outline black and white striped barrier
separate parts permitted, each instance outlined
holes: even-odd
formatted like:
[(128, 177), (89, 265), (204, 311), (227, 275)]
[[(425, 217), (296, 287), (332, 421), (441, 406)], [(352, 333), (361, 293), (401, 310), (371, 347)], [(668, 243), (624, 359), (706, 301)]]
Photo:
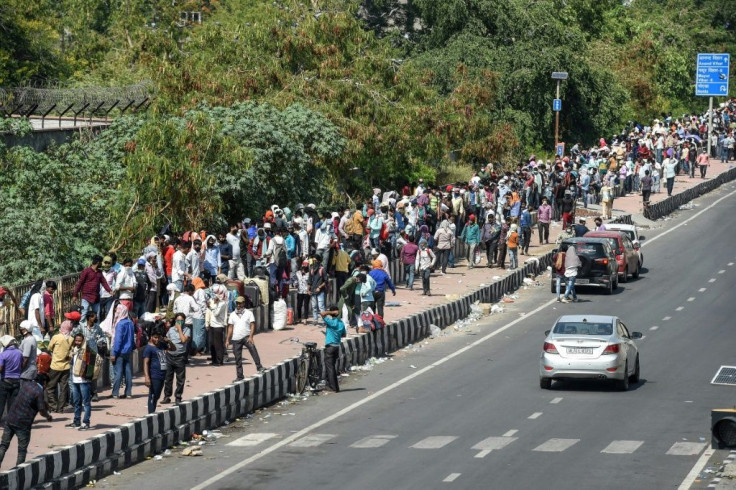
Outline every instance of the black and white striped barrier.
[[(168, 407), (72, 445), (41, 455), (9, 471), (0, 473), (0, 489), (23, 490), (41, 485), (58, 490), (77, 488), (92, 480), (96, 480), (141, 461), (205, 430), (221, 426), (225, 421), (229, 421), (279, 400), (295, 390), (295, 377), (298, 365), (298, 356), (271, 367), (263, 375), (247, 378), (241, 382), (223, 387), (190, 399), (179, 405)], [(342, 342), (338, 365), (341, 370), (365, 363), (369, 358), (395, 351), (428, 336), (430, 323), (445, 328), (468, 315), (474, 302), (497, 302), (506, 294), (521, 286), (528, 275), (541, 275), (552, 262), (552, 252), (533, 260), (529, 260), (519, 269), (499, 281), (479, 287), (459, 298), (390, 323), (384, 329), (350, 338)]]

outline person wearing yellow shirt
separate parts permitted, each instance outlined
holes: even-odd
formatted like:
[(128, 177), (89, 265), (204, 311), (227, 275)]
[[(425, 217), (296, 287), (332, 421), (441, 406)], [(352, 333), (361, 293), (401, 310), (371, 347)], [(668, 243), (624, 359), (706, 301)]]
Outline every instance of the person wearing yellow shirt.
[(332, 264), (334, 267), (337, 290), (338, 290), (342, 287), (349, 276), (350, 255), (343, 249), (339, 248), (334, 255), (332, 260)]
[[(45, 387), (48, 410), (62, 413), (68, 398), (70, 363), (70, 352), (72, 344), (71, 332), (74, 324), (69, 320), (65, 320), (60, 326), (59, 332), (51, 338), (48, 346), (48, 350), (52, 356), (48, 381)], [(57, 398), (57, 385), (59, 393)]]

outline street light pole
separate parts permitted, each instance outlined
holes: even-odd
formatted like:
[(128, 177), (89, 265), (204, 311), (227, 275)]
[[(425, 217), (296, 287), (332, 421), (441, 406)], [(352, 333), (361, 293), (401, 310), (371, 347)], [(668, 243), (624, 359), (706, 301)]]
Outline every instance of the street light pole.
[(568, 72), (552, 72), (551, 78), (556, 81), (556, 93), (555, 100), (553, 104), (553, 109), (555, 112), (555, 146), (554, 150), (555, 154), (557, 154), (559, 142), (559, 115), (561, 111), (560, 90), (560, 81), (568, 79)]
[[(557, 146), (559, 142), (559, 117), (560, 111), (555, 111), (555, 151), (557, 151)], [(556, 99), (560, 99), (560, 79), (557, 79), (556, 86)]]

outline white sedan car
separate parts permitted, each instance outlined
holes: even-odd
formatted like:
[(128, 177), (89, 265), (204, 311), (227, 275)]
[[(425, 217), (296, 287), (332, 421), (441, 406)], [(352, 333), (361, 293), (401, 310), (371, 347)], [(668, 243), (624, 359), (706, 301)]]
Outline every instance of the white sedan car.
[(640, 332), (630, 332), (620, 319), (614, 316), (590, 315), (564, 315), (557, 320), (552, 330), (547, 332), (540, 359), (539, 371), (541, 389), (551, 389), (553, 379), (586, 379), (615, 380), (622, 391), (628, 390), (631, 382), (636, 383), (640, 380), (639, 350), (633, 340), (643, 338)]
[(632, 243), (638, 254), (639, 258), (639, 270), (643, 267), (644, 256), (641, 248), (639, 235), (638, 228), (634, 225), (614, 223), (606, 223), (606, 230), (618, 231), (626, 233)]

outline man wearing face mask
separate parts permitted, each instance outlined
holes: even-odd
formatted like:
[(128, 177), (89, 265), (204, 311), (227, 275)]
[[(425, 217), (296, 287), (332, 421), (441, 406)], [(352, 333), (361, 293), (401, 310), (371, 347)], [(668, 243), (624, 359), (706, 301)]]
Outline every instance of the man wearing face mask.
[(123, 267), (121, 272), (118, 276), (115, 289), (119, 295), (120, 304), (124, 305), (130, 312), (134, 311), (133, 299), (137, 283), (135, 276), (132, 270), (132, 258), (126, 257), (123, 261)]
[(206, 241), (206, 247), (204, 255), (203, 272), (203, 278), (207, 286), (210, 286), (217, 275), (221, 273), (222, 261), (219, 245), (218, 246), (214, 235), (208, 235)]
[(191, 330), (189, 326), (185, 325), (186, 317), (185, 313), (176, 313), (174, 324), (168, 328), (166, 335), (176, 349), (166, 352), (167, 364), (166, 376), (164, 384), (164, 399), (162, 403), (171, 403), (171, 397), (173, 390), (173, 383), (174, 375), (176, 375), (176, 384), (175, 399), (177, 404), (182, 401), (184, 387), (186, 379), (186, 366), (185, 361), (187, 344), (191, 336)]
[(227, 343), (232, 343), (236, 367), (236, 378), (234, 382), (240, 381), (244, 379), (244, 374), (242, 364), (242, 352), (243, 346), (247, 348), (256, 366), (257, 372), (263, 372), (264, 370), (261, 364), (260, 358), (253, 340), (256, 328), (255, 323), (255, 319), (252, 312), (245, 308), (245, 297), (239, 296), (236, 300), (236, 308), (230, 315), (228, 320)]
[(265, 229), (259, 227), (256, 237), (252, 241), (252, 251), (255, 267), (264, 266), (266, 265), (268, 248), (270, 243), (270, 237), (267, 236)]
[(186, 257), (187, 269), (191, 279), (198, 277), (200, 277), (201, 271), (201, 253), (202, 243), (200, 239), (195, 239), (193, 243), (193, 247), (188, 253)]

